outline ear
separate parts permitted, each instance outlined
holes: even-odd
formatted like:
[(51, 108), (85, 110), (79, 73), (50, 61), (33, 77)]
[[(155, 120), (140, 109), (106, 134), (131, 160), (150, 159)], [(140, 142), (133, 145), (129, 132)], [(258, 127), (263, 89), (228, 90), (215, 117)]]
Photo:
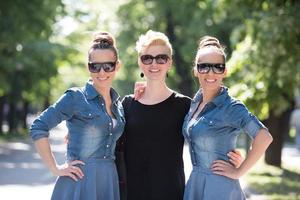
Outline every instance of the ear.
[(198, 77), (198, 72), (195, 66), (193, 69), (193, 73), (195, 77)]
[(118, 62), (116, 64), (116, 71), (117, 71), (121, 68), (122, 64), (120, 60), (118, 60)]
[(172, 57), (170, 60), (169, 58), (169, 64), (168, 69), (169, 71), (172, 67), (173, 62)]
[(227, 68), (226, 66), (224, 73), (224, 77), (227, 77)]

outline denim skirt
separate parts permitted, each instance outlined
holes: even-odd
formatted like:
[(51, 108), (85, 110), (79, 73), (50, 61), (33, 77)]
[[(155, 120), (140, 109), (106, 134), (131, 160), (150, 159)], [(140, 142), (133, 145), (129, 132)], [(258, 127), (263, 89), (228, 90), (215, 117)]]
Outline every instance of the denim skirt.
[(194, 166), (189, 179), (185, 188), (184, 196), (184, 200), (247, 200), (241, 188), (238, 180), (231, 179), (226, 177), (214, 174), (208, 169), (201, 169), (200, 167)]
[(69, 177), (65, 176), (58, 177), (52, 195), (51, 200), (120, 200), (119, 193), (119, 188), (118, 177), (116, 168), (114, 160), (110, 159), (89, 159), (85, 160), (81, 160), (86, 164), (79, 166), (85, 175), (82, 179), (78, 178), (78, 181), (75, 181)]

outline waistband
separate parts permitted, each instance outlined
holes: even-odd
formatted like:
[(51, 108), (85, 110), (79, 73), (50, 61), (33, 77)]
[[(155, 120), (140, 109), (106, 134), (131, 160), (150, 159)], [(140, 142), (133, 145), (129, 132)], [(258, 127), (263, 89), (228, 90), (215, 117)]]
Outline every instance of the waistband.
[[(92, 163), (114, 163), (114, 159), (108, 158), (103, 159), (105, 158), (83, 158), (81, 159), (76, 159), (79, 160), (85, 163), (85, 164)], [(70, 162), (74, 160), (69, 160), (66, 162)]]
[(211, 170), (212, 169), (206, 168), (205, 168), (202, 166), (197, 165), (193, 165), (193, 167), (192, 171), (198, 172), (206, 174), (215, 175)]

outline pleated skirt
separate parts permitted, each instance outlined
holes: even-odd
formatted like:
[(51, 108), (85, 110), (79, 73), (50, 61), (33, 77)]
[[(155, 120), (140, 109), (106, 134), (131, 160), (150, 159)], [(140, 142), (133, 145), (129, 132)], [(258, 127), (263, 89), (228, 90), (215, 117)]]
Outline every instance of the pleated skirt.
[(75, 181), (69, 177), (64, 176), (58, 177), (57, 181), (56, 181), (52, 195), (51, 200), (120, 200), (119, 193), (119, 188), (118, 177), (116, 168), (114, 160), (108, 159), (90, 159), (82, 161), (86, 164), (79, 166), (84, 173), (84, 177)]
[(247, 200), (241, 188), (239, 181), (222, 176), (213, 174), (208, 170), (204, 170), (194, 167), (189, 179), (185, 188), (184, 196), (184, 200)]

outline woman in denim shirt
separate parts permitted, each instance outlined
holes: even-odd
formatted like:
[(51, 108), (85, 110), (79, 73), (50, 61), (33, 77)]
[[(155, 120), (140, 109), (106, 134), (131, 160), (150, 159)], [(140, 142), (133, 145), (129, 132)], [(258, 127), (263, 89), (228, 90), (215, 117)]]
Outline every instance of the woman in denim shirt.
[[(120, 67), (117, 50), (114, 43), (114, 39), (108, 32), (101, 32), (96, 34), (89, 52), (89, 59), (88, 68), (90, 72), (91, 80), (86, 83), (85, 87), (79, 88), (72, 88), (66, 91), (64, 95), (54, 104), (42, 113), (33, 123), (30, 129), (30, 133), (38, 152), (50, 170), (54, 175), (59, 176), (56, 182), (52, 196), (52, 200), (77, 200), (81, 199), (94, 200), (98, 199), (109, 200), (119, 200), (119, 190), (118, 177), (114, 161), (115, 157), (114, 154), (116, 142), (123, 132), (125, 121), (123, 107), (119, 100), (119, 96), (111, 86), (113, 80), (116, 72)], [(58, 166), (52, 154), (48, 139), (49, 131), (63, 120), (66, 120), (68, 130), (67, 163), (61, 166)]]
[[(238, 179), (250, 169), (264, 153), (267, 148), (272, 141), (272, 137), (266, 128), (256, 117), (252, 115), (242, 103), (234, 99), (228, 95), (227, 88), (222, 85), (222, 81), (226, 74), (227, 70), (225, 66), (225, 53), (219, 42), (216, 38), (207, 36), (203, 38), (200, 42), (196, 58), (196, 65), (194, 69), (194, 74), (199, 80), (201, 87), (192, 101), (190, 109), (183, 126), (183, 134), (189, 145), (190, 153), (193, 166), (193, 170), (188, 181), (185, 191), (184, 200), (241, 200), (245, 199), (244, 193), (241, 189)], [(228, 161), (227, 153), (236, 148), (237, 136), (242, 132), (246, 132), (254, 141), (246, 159), (238, 169), (234, 167), (226, 161)]]

